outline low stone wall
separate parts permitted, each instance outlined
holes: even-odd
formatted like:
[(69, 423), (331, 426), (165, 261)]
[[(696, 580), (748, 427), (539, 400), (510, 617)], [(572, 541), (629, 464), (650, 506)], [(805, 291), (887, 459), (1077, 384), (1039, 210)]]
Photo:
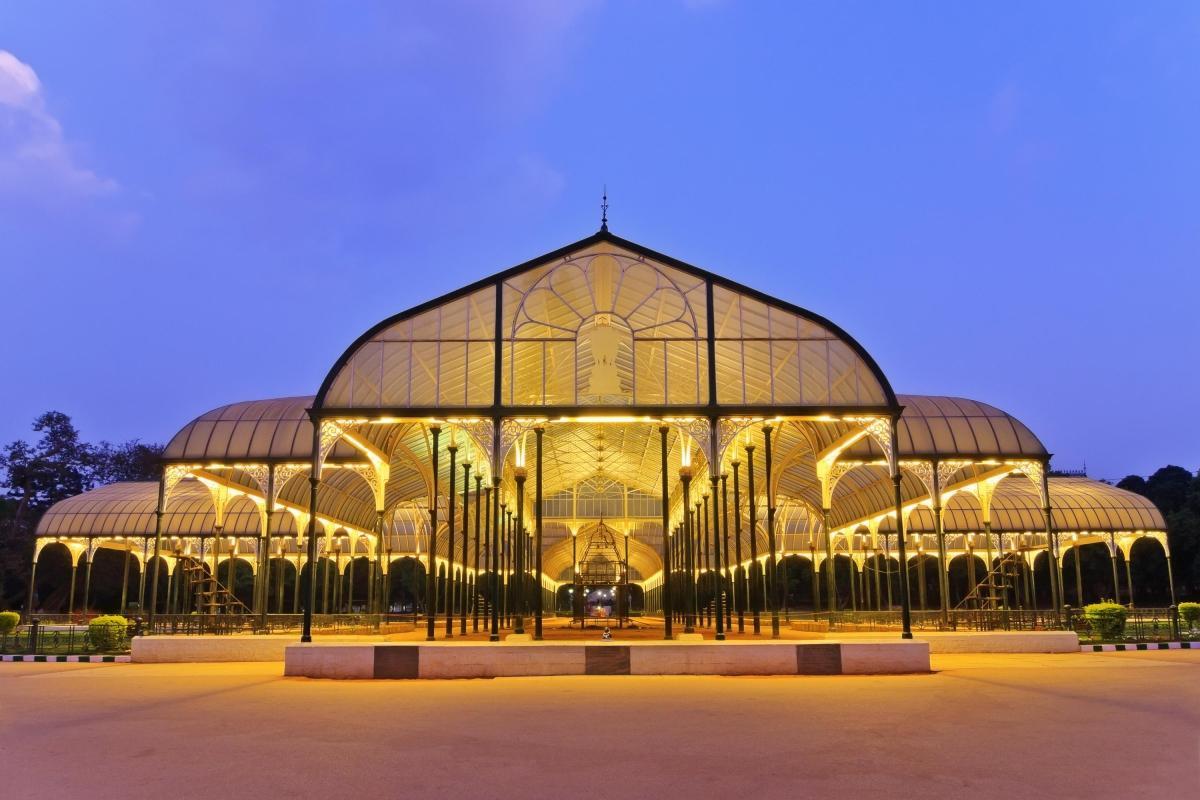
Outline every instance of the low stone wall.
[(132, 661), (141, 663), (246, 662), (283, 661), (286, 647), (296, 641), (296, 636), (245, 635), (175, 636), (162, 635), (133, 637), (131, 648)]
[[(360, 665), (354, 675), (311, 675), (315, 677), (375, 677), (375, 646), (421, 647), (422, 677), (492, 677), (526, 675), (588, 674), (587, 661), (592, 657), (598, 670), (604, 658), (614, 658), (586, 648), (624, 648), (628, 665), (627, 671), (612, 674), (820, 674), (839, 674), (928, 671), (928, 654), (959, 653), (1056, 653), (1079, 652), (1078, 635), (1068, 631), (1039, 631), (1035, 632), (1004, 632), (918, 633), (913, 641), (924, 643), (924, 665), (912, 669), (910, 643), (895, 639), (860, 638), (866, 634), (850, 634), (839, 641), (827, 638), (810, 641), (766, 642), (729, 641), (602, 643), (509, 642), (501, 644), (461, 643), (381, 642), (378, 637), (343, 637), (360, 641), (319, 640), (303, 647), (316, 651), (325, 648), (362, 648)], [(295, 635), (135, 637), (132, 642), (132, 661), (146, 663), (284, 661), (293, 646), (298, 646)], [(330, 666), (321, 666), (325, 656), (295, 656), (311, 666), (305, 669), (344, 671), (338, 655)], [(519, 647), (556, 648), (555, 654), (520, 651)], [(800, 658), (806, 665), (789, 672), (787, 665)], [(837, 664), (836, 668), (819, 666), (823, 658)], [(778, 648), (792, 649), (790, 656)], [(800, 655), (797, 647), (809, 648)]]
[(387, 678), (472, 678), (562, 675), (818, 675), (901, 673), (922, 673), (930, 671), (929, 644), (921, 641), (891, 641), (883, 642), (752, 642), (520, 643), (483, 644), (465, 643), (319, 643), (287, 645), (285, 659), (285, 676), (358, 679)]

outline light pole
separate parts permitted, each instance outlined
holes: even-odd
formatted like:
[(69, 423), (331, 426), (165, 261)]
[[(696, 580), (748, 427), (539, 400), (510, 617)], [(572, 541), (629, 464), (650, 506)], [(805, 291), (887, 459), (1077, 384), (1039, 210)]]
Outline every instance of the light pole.
[(662, 609), (664, 620), (664, 639), (671, 640), (673, 636), (672, 569), (671, 547), (669, 527), (668, 451), (668, 444), (667, 440), (669, 429), (665, 424), (659, 427), (660, 439), (661, 485), (661, 520), (663, 540), (662, 554), (663, 562)]
[(431, 437), (432, 489), (429, 512), (430, 516), (430, 528), (428, 554), (428, 568), (426, 580), (426, 641), (435, 641), (437, 596), (436, 561), (437, 529), (438, 522), (437, 503), (439, 469), (438, 464), (440, 427), (434, 426), (430, 428)]
[(692, 475), (690, 444), (681, 437), (681, 463), (679, 475), (683, 488), (684, 545), (685, 549), (684, 563), (686, 567), (685, 582), (685, 624), (684, 633), (689, 634), (694, 633), (696, 606), (695, 581), (692, 559), (690, 496), (690, 487)]
[(524, 489), (526, 478), (523, 445), (517, 452), (517, 464), (514, 470), (514, 474), (517, 491), (515, 532), (512, 539), (516, 545), (513, 551), (513, 574), (515, 581), (512, 605), (515, 611), (514, 630), (515, 635), (524, 635), (523, 585), (525, 581), (524, 564), (525, 547), (523, 521)]

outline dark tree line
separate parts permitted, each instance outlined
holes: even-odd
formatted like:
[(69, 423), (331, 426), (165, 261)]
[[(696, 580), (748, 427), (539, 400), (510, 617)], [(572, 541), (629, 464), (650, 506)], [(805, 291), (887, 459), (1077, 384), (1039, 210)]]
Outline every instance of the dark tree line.
[[(1194, 474), (1181, 467), (1172, 465), (1161, 468), (1148, 478), (1135, 475), (1128, 476), (1117, 483), (1118, 487), (1147, 497), (1158, 507), (1166, 521), (1176, 587), (1180, 599), (1194, 600), (1200, 598), (1200, 472)], [(1166, 585), (1165, 567), (1161, 576), (1151, 576)]]
[(82, 441), (68, 414), (52, 411), (39, 416), (33, 425), (36, 441), (17, 440), (5, 445), (0, 453), (0, 609), (15, 608), (24, 602), (37, 525), (43, 513), (56, 502), (102, 485), (120, 481), (158, 480), (162, 444), (143, 444), (136, 439), (121, 443)]

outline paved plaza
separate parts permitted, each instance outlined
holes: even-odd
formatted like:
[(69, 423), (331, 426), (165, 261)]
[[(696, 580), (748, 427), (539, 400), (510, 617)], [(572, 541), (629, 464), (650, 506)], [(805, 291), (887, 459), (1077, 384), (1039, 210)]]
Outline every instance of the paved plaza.
[(1043, 797), (1195, 797), (1200, 763), (1200, 654), (1189, 650), (1110, 654), (934, 656), (935, 673), (927, 676), (761, 678), (665, 677), (571, 677), (419, 682), (336, 682), (280, 678), (280, 664), (0, 664), (0, 753), (6, 787), (15, 797), (152, 796), (223, 798), (390, 796), (427, 797), (691, 797), (752, 795), (757, 799), (824, 795), (934, 798)]

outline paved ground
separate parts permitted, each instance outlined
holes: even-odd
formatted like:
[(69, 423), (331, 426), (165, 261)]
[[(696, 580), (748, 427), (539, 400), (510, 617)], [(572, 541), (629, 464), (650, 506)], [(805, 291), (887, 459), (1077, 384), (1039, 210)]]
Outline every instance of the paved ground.
[(319, 797), (626, 798), (918, 797), (923, 798), (1187, 798), (1200, 796), (1200, 659), (1196, 650), (1116, 654), (935, 656), (936, 673), (930, 676), (754, 678), (559, 677), (436, 682), (331, 682), (281, 678), (279, 665), (139, 665), (0, 664), (0, 778), (6, 794), (15, 798), (68, 797), (274, 798)]

